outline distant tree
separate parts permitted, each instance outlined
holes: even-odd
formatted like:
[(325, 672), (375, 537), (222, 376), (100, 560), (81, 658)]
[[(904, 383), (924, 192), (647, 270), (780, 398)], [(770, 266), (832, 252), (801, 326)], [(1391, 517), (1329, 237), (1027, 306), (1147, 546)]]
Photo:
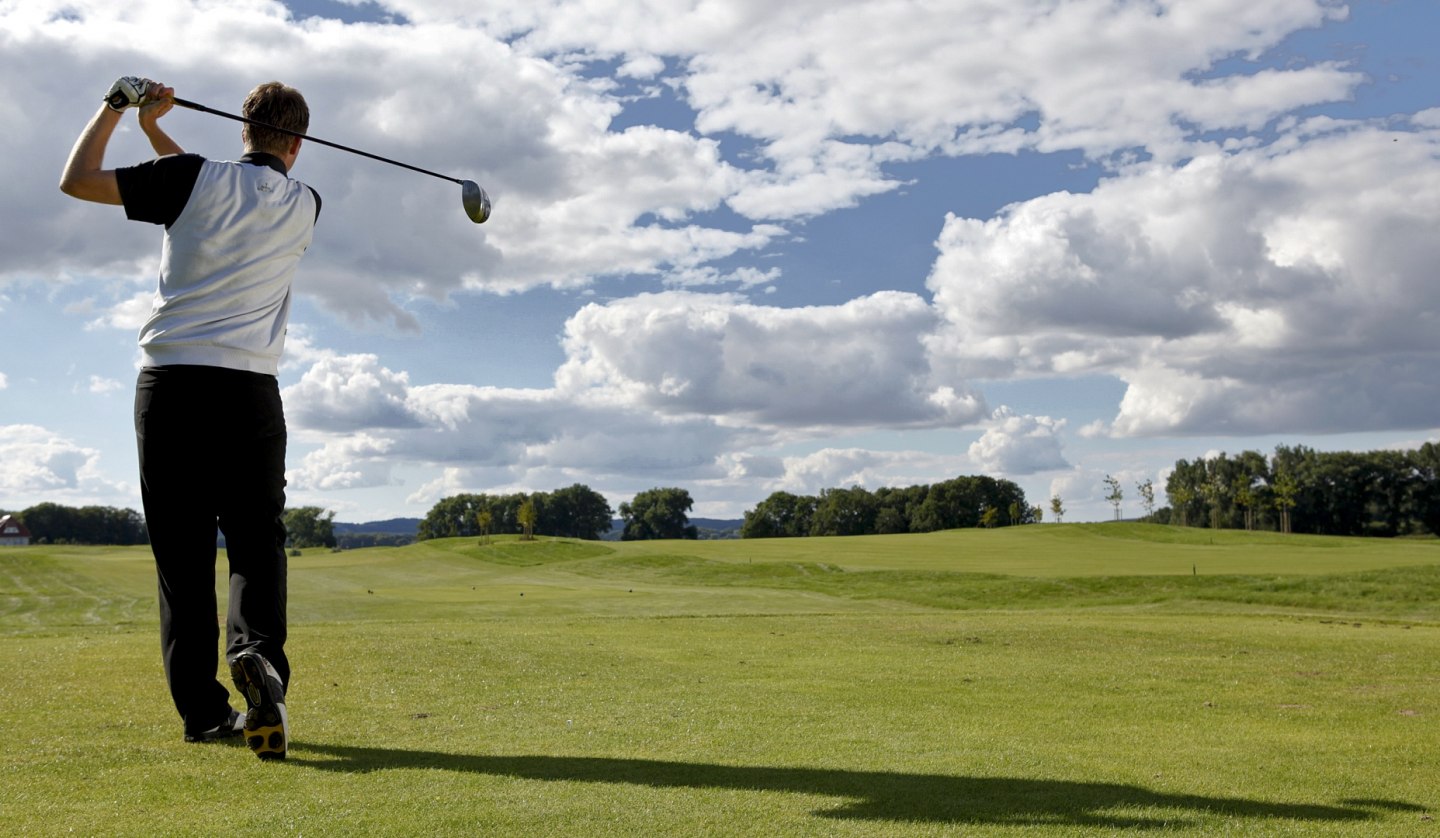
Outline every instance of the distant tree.
[(1419, 449), (1411, 453), (1411, 462), (1416, 479), (1412, 485), (1410, 501), (1411, 512), (1424, 528), (1433, 534), (1440, 535), (1440, 447), (1433, 443), (1427, 442)]
[(519, 507), (517, 513), (517, 520), (523, 529), (522, 540), (529, 541), (534, 540), (534, 528), (537, 518), (536, 504), (534, 498), (526, 498)]
[(1062, 523), (1065, 510), (1062, 499), (1058, 494), (1051, 496), (1050, 503), (1050, 508), (1051, 512), (1055, 517), (1056, 523)]
[(1144, 481), (1136, 484), (1143, 507), (1147, 518), (1154, 516), (1155, 498), (1154, 484), (1152, 479), (1148, 478)]
[(994, 507), (984, 507), (979, 517), (981, 526), (988, 528), (994, 528), (999, 524), (1000, 512), (998, 508)]
[(148, 532), (142, 515), (134, 510), (99, 506), (71, 507), (45, 502), (15, 513), (15, 517), (23, 523), (30, 532), (35, 543), (114, 545), (131, 545), (148, 543)]
[(1167, 494), (1170, 499), (1172, 508), (1177, 518), (1180, 526), (1186, 526), (1188, 518), (1188, 507), (1194, 496), (1194, 491), (1186, 485), (1177, 485), (1172, 489), (1167, 482)]
[(501, 506), (496, 505), (500, 499), (485, 494), (459, 494), (441, 499), (429, 511), (417, 528), (417, 540), (458, 537), (472, 537), (479, 534), (479, 511), (487, 508), (492, 514), (492, 532), (514, 531), (514, 527), (505, 529)]
[(476, 521), (483, 544), (488, 544), (490, 539), (491, 529), (493, 521), (493, 514), (489, 508), (485, 507), (476, 512)]
[(1107, 474), (1104, 480), (1107, 490), (1105, 498), (1114, 508), (1115, 516), (1115, 520), (1121, 520), (1121, 504), (1123, 500), (1123, 492), (1120, 486), (1119, 480)]
[(1290, 511), (1296, 506), (1296, 498), (1299, 488), (1294, 478), (1287, 472), (1283, 472), (1277, 475), (1273, 489), (1274, 503), (1280, 516), (1281, 528), (1282, 533), (1291, 533)]
[(621, 540), (684, 539), (698, 539), (698, 528), (689, 524), (687, 514), (693, 507), (693, 502), (687, 490), (680, 488), (655, 488), (638, 493), (630, 503), (621, 503), (619, 511), (624, 523)]
[(327, 511), (315, 506), (288, 509), (284, 512), (283, 519), (287, 533), (287, 545), (295, 548), (335, 547), (337, 543), (333, 527), (334, 511)]
[(1250, 485), (1248, 477), (1239, 477), (1233, 485), (1232, 493), (1235, 505), (1241, 509), (1243, 514), (1243, 525), (1245, 530), (1249, 531), (1254, 529), (1254, 509), (1255, 495)]
[(818, 501), (815, 497), (800, 496), (777, 490), (753, 509), (745, 513), (741, 531), (741, 538), (797, 537), (810, 535), (812, 521)]
[(1032, 507), (1031, 513), (1033, 520), (1037, 524), (1042, 522), (1044, 513), (1042, 508), (1038, 506)]
[(603, 532), (609, 531), (612, 527), (613, 511), (605, 497), (587, 486), (577, 483), (569, 487), (554, 491), (545, 498), (544, 513), (535, 528), (545, 534), (558, 537), (597, 540)]
[(848, 489), (829, 489), (821, 491), (812, 518), (811, 535), (822, 536), (839, 536), (873, 534), (875, 530), (877, 504), (874, 496), (864, 488), (857, 486)]
[(908, 532), (908, 524), (901, 509), (891, 506), (883, 506), (877, 512), (875, 518), (875, 533), (880, 534), (895, 534)]

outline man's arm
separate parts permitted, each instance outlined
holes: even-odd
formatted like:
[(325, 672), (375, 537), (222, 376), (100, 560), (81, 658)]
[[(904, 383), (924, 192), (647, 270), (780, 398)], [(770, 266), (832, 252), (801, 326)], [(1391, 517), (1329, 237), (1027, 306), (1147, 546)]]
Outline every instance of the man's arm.
[(174, 89), (154, 82), (146, 93), (146, 104), (139, 107), (138, 118), (140, 127), (150, 141), (157, 156), (163, 156), (184, 153), (184, 149), (164, 132), (157, 121), (173, 108)]
[[(60, 181), (60, 188), (65, 194), (84, 200), (120, 206), (122, 200), (114, 170), (103, 168), (106, 148), (123, 113), (103, 104), (74, 145)], [(173, 89), (151, 82), (147, 89), (139, 116), (141, 127), (158, 155), (183, 153), (183, 149), (159, 127), (158, 120), (173, 107)]]
[(73, 197), (94, 202), (117, 205), (122, 203), (117, 180), (114, 171), (103, 169), (104, 154), (116, 126), (122, 116), (122, 112), (112, 110), (103, 104), (74, 144), (59, 183), (62, 192)]

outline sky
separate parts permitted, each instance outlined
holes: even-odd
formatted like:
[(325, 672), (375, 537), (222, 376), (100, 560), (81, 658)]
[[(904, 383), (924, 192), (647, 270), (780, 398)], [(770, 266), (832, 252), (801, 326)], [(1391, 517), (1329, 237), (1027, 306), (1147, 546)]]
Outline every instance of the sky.
[[(325, 199), (314, 241), (299, 270), (280, 382), (289, 420), (288, 503), (333, 509), (339, 522), (421, 516), (449, 494), (548, 491), (583, 482), (617, 505), (654, 486), (687, 488), (697, 517), (737, 518), (775, 491), (918, 485), (976, 473), (1014, 480), (1051, 521), (1050, 497), (1060, 496), (1067, 521), (1107, 520), (1106, 475), (1121, 481), (1123, 515), (1141, 515), (1138, 483), (1162, 484), (1176, 461), (1293, 444), (1328, 450), (1406, 449), (1440, 438), (1440, 68), (1433, 44), (1440, 6), (1432, 0), (560, 0), (526, 3), (483, 0), (0, 0), (0, 74), (16, 83), (0, 139), (10, 169), (0, 193), (0, 510), (46, 502), (140, 508), (131, 416), (139, 331), (154, 293), (162, 230), (62, 195), (56, 185), (70, 148), (116, 76), (143, 75), (174, 87), (177, 95), (232, 113), (254, 85), (278, 78), (306, 94), (313, 135), (482, 184), (493, 201), (493, 218), (478, 227), (465, 216), (456, 185), (311, 143), (292, 171)], [(240, 154), (238, 123), (176, 108), (163, 124), (185, 150), (227, 160)], [(105, 158), (109, 167), (138, 163), (153, 155), (129, 114)]]

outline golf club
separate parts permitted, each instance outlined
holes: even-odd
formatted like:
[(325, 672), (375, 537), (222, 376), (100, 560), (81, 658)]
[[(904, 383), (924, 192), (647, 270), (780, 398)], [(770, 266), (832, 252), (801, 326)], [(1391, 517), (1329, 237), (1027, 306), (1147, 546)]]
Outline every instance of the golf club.
[(488, 197), (482, 188), (473, 181), (459, 179), (371, 153), (241, 116), (220, 111), (192, 101), (174, 97), (174, 105), (261, 127), (345, 151), (456, 183), (462, 187), (462, 203), (467, 216), (476, 224), (485, 222), (490, 215), (491, 206)]

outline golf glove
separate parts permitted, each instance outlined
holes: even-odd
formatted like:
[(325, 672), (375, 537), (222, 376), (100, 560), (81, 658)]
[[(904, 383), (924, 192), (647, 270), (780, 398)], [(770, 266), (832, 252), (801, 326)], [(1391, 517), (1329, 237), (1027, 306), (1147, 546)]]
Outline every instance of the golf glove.
[(105, 97), (105, 101), (109, 108), (116, 111), (123, 111), (128, 108), (144, 104), (144, 97), (152, 81), (146, 78), (133, 76), (126, 76), (116, 80)]

